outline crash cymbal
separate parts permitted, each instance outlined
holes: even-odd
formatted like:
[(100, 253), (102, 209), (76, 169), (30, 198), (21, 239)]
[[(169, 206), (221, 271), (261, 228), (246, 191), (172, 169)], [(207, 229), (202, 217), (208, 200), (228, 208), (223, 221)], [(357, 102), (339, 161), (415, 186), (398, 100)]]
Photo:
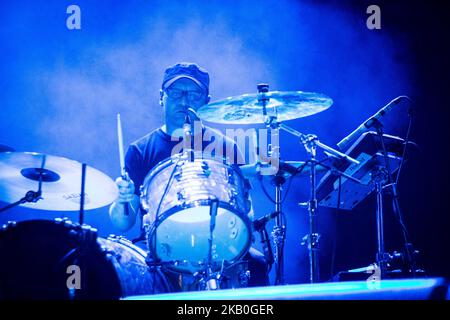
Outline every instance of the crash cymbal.
[[(258, 94), (244, 94), (239, 96), (229, 97), (225, 99), (213, 102), (201, 107), (197, 111), (198, 116), (202, 119), (210, 122), (224, 124), (260, 124), (264, 123), (263, 109), (262, 105), (258, 100)], [(278, 121), (285, 121), (309, 116), (325, 110), (332, 105), (332, 99), (322, 94), (310, 92), (294, 91), (280, 92), (282, 91), (273, 91), (265, 93), (269, 100), (266, 105), (267, 114), (270, 116), (277, 116)]]
[[(42, 170), (42, 198), (35, 202), (28, 202), (21, 205), (32, 209), (64, 211), (76, 211), (80, 209), (80, 197), (82, 164), (66, 158), (46, 155), (44, 170)], [(28, 191), (38, 191), (38, 186), (43, 154), (24, 152), (1, 152), (0, 157), (0, 200), (7, 203), (13, 203), (23, 198)], [(85, 184), (85, 200), (84, 209), (88, 210), (103, 207), (113, 202), (117, 198), (118, 192), (116, 185), (112, 179), (97, 169), (87, 166)]]
[[(241, 171), (245, 178), (254, 178), (260, 175), (275, 176), (273, 175), (282, 176), (287, 179), (292, 176), (301, 177), (309, 176), (311, 166), (303, 161), (285, 161), (281, 160), (279, 163), (278, 169), (271, 166), (267, 164), (257, 164), (259, 163), (244, 165), (240, 166)], [(329, 169), (317, 163), (316, 168), (316, 173), (321, 173), (325, 172)]]

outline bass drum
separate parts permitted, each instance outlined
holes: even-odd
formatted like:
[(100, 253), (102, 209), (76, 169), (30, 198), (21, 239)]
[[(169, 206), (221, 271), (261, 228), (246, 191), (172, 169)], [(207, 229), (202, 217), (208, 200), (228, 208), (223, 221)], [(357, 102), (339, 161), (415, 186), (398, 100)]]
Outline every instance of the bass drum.
[(119, 299), (131, 295), (162, 293), (169, 292), (168, 283), (159, 269), (150, 269), (146, 263), (146, 252), (134, 245), (124, 238), (115, 236), (105, 239), (97, 237), (97, 230), (85, 225), (81, 226), (64, 219), (53, 220), (32, 220), (17, 222), (10, 222), (0, 229), (0, 299), (63, 300)]
[[(141, 188), (141, 203), (147, 214), (147, 218), (145, 222), (147, 233), (148, 247), (153, 259), (162, 261), (176, 271), (193, 274), (204, 270), (210, 255), (211, 263), (214, 270), (220, 269), (224, 262), (232, 264), (237, 262), (249, 249), (251, 242), (252, 226), (248, 215), (251, 209), (251, 203), (249, 197), (249, 190), (244, 178), (237, 168), (215, 158), (209, 158), (198, 156), (192, 161), (188, 161), (181, 155), (175, 155), (158, 164), (147, 176)], [(213, 228), (213, 239), (210, 247), (210, 236)], [(214, 220), (211, 211), (216, 211)]]

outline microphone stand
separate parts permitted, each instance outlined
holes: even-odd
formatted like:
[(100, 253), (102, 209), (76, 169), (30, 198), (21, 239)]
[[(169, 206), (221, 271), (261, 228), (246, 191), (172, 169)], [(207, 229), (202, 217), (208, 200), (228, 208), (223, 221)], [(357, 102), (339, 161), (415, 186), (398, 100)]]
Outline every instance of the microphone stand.
[(189, 162), (193, 162), (194, 160), (194, 153), (192, 147), (192, 129), (191, 122), (190, 118), (188, 114), (186, 114), (185, 119), (185, 123), (183, 126), (183, 131), (184, 135), (183, 140), (184, 138), (183, 151), (184, 153), (189, 160)]
[(385, 162), (385, 167), (378, 167), (375, 171), (374, 180), (377, 196), (377, 208), (376, 212), (377, 220), (378, 250), (376, 257), (376, 260), (381, 272), (381, 279), (386, 277), (389, 255), (385, 252), (384, 241), (383, 210), (383, 188), (389, 188), (392, 190), (393, 202), (392, 204), (395, 215), (396, 214), (400, 224), (404, 240), (406, 261), (409, 269), (413, 277), (416, 277), (416, 265), (414, 255), (415, 252), (411, 243), (410, 243), (407, 231), (402, 221), (402, 214), (398, 199), (398, 195), (395, 181), (393, 180), (390, 168), (389, 158), (384, 140), (383, 126), (380, 121), (376, 120), (373, 125), (374, 126), (379, 137)]
[(216, 223), (216, 219), (218, 208), (218, 201), (219, 200), (215, 199), (211, 201), (210, 210), (210, 233), (208, 241), (208, 251), (206, 269), (206, 290), (216, 290), (220, 288), (219, 284), (217, 280), (219, 275), (214, 274), (212, 266), (212, 250), (213, 234), (215, 227)]
[(320, 236), (317, 227), (317, 211), (316, 182), (316, 166), (318, 162), (316, 158), (317, 150), (317, 146), (335, 157), (341, 158), (353, 163), (359, 164), (360, 162), (320, 142), (316, 136), (311, 134), (306, 135), (283, 124), (275, 122), (275, 125), (287, 132), (288, 132), (300, 139), (310, 157), (309, 161), (310, 165), (310, 198), (308, 203), (309, 221), (309, 233), (307, 240), (309, 252), (310, 272), (310, 283), (316, 283), (320, 281), (319, 262), (319, 240)]

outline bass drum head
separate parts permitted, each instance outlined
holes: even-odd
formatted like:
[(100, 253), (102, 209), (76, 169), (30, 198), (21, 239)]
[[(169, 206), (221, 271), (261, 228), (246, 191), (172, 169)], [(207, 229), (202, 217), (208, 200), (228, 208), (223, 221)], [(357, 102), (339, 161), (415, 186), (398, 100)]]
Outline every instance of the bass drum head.
[[(149, 271), (145, 274), (145, 258), (124, 248), (120, 249), (120, 244), (98, 238), (96, 230), (83, 225), (83, 233), (79, 224), (74, 224), (66, 220), (58, 219), (54, 221), (48, 220), (31, 220), (19, 222), (10, 222), (0, 230), (0, 299), (55, 300), (73, 299), (77, 300), (116, 299), (133, 294), (150, 294), (154, 292)], [(140, 266), (124, 271), (129, 267), (121, 261), (133, 261)], [(77, 285), (77, 281), (74, 277), (76, 273), (73, 266), (79, 266), (79, 289), (73, 287)], [(119, 257), (125, 255), (125, 260)], [(139, 285), (133, 285), (133, 281)], [(129, 282), (126, 287), (125, 281)]]

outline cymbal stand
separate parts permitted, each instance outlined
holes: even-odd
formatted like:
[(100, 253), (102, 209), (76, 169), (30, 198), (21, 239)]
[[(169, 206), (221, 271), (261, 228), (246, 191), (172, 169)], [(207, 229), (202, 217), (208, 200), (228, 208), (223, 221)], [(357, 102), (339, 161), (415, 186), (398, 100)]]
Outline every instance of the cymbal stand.
[[(84, 215), (85, 193), (86, 170), (87, 166), (85, 163), (82, 163), (81, 170), (81, 183), (80, 200), (79, 219), (79, 223), (75, 230), (77, 237), (77, 243), (76, 247), (72, 249), (59, 261), (58, 266), (62, 265), (67, 262), (71, 258), (73, 258), (73, 264), (78, 266), (84, 276), (81, 277), (81, 283), (79, 288), (68, 287), (68, 298), (71, 300), (76, 300), (83, 299), (84, 294), (88, 292), (86, 288), (87, 282), (86, 278), (87, 278), (88, 273), (86, 260), (91, 244), (96, 241), (97, 234), (97, 230), (86, 225), (84, 225)], [(83, 291), (79, 290), (83, 288)]]
[(276, 276), (275, 285), (284, 284), (284, 259), (283, 255), (284, 249), (284, 245), (286, 234), (286, 227), (282, 215), (282, 186), (285, 182), (285, 178), (281, 176), (276, 176), (273, 178), (273, 182), (275, 185), (275, 211), (277, 214), (275, 218), (275, 224), (271, 235), (273, 239), (275, 245), (276, 253), (275, 257), (276, 257)]
[(319, 264), (319, 240), (320, 236), (317, 227), (317, 210), (316, 183), (316, 166), (318, 162), (316, 158), (317, 150), (317, 146), (332, 155), (357, 164), (360, 162), (320, 142), (316, 136), (311, 134), (306, 135), (281, 123), (275, 124), (281, 129), (292, 134), (300, 139), (301, 142), (305, 148), (310, 158), (309, 160), (310, 166), (310, 197), (308, 205), (309, 219), (309, 234), (307, 238), (307, 242), (309, 251), (310, 275), (310, 283), (316, 283), (320, 281)]
[[(284, 284), (284, 257), (283, 257), (286, 234), (286, 228), (282, 211), (282, 186), (285, 182), (285, 178), (281, 176), (275, 175), (272, 180), (272, 182), (275, 187), (275, 223), (271, 235), (275, 245), (275, 268), (276, 272), (275, 285), (280, 285)], [(276, 123), (277, 115), (277, 110), (274, 106), (274, 115), (270, 116), (267, 113), (267, 102), (271, 99), (266, 94), (269, 90), (269, 84), (257, 84), (258, 94), (258, 101), (262, 106), (263, 113), (265, 124), (268, 129), (268, 132), (271, 138), (275, 138), (277, 142), (275, 145), (271, 140), (270, 151), (270, 158), (276, 160), (278, 165), (280, 153), (280, 149), (278, 141), (279, 131), (279, 127), (272, 124)], [(258, 148), (257, 146), (258, 153), (260, 152), (259, 143), (259, 136), (257, 139)], [(258, 161), (260, 160), (258, 154)]]
[(36, 202), (43, 198), (41, 197), (42, 193), (42, 183), (44, 176), (46, 173), (44, 168), (45, 166), (46, 160), (46, 156), (44, 153), (42, 156), (41, 166), (38, 170), (38, 168), (34, 168), (32, 173), (27, 178), (35, 180), (34, 175), (36, 172), (33, 171), (37, 171), (38, 179), (38, 191), (33, 191), (31, 190), (27, 192), (23, 198), (2, 208), (0, 208), (0, 212), (3, 212), (16, 206), (29, 202)]

